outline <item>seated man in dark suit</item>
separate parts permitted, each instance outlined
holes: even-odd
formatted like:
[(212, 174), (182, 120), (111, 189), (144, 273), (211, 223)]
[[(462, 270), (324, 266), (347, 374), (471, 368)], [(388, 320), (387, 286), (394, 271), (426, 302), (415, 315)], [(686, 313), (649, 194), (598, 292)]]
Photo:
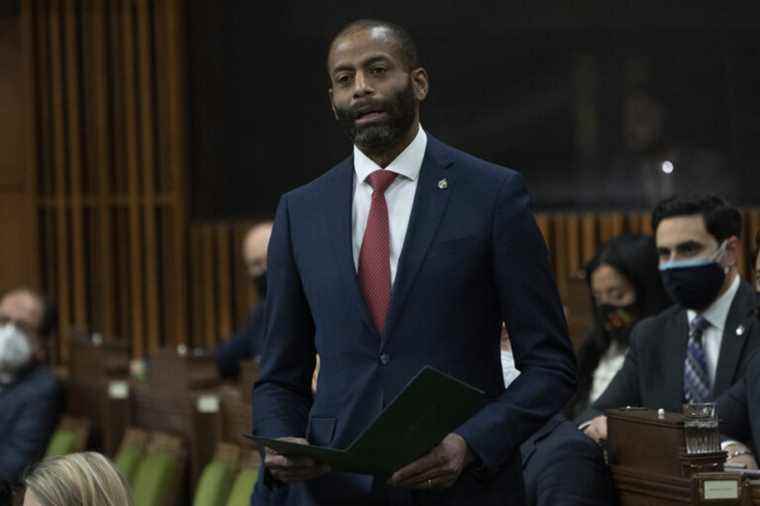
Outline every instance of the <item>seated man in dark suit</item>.
[[(571, 422), (559, 413), (520, 446), (527, 506), (608, 506), (614, 503), (614, 490), (610, 474), (600, 447), (587, 437)], [(505, 388), (521, 374), (515, 367), (509, 338), (504, 327), (502, 331), (501, 356)]]
[(526, 494), (528, 506), (606, 506), (614, 504), (614, 491), (611, 477), (600, 447), (582, 433), (575, 425), (560, 414), (556, 416), (521, 446), (521, 451)]
[(742, 464), (748, 468), (758, 468), (755, 454), (760, 448), (760, 352), (755, 352), (751, 360), (745, 376), (742, 381), (723, 394), (718, 400), (718, 413), (721, 433), (733, 439), (723, 446), (728, 454), (727, 463)]
[[(51, 332), (55, 318), (52, 306), (39, 295), (27, 289), (18, 289), (7, 293), (0, 300), (0, 483), (14, 484), (18, 481), (23, 470), (42, 456), (56, 425), (60, 407), (60, 388), (52, 372), (44, 363), (46, 359), (45, 343)], [(0, 491), (0, 503), (5, 499)]]
[(663, 283), (676, 305), (653, 317), (641, 321), (632, 331), (630, 347), (623, 366), (604, 393), (578, 421), (591, 421), (583, 430), (595, 441), (607, 438), (607, 425), (603, 410), (630, 405), (681, 412), (683, 403), (714, 400), (743, 377), (752, 351), (760, 347), (760, 325), (751, 314), (755, 306), (755, 295), (751, 286), (740, 278), (737, 271), (740, 249), (739, 237), (742, 229), (741, 213), (714, 195), (689, 198), (675, 197), (659, 203), (652, 215)]
[(240, 361), (248, 359), (252, 359), (260, 354), (261, 339), (264, 329), (263, 320), (266, 292), (266, 268), (268, 244), (271, 233), (272, 222), (268, 221), (256, 225), (248, 231), (243, 242), (242, 253), (248, 275), (255, 287), (258, 297), (258, 302), (249, 315), (244, 327), (239, 331), (228, 341), (220, 345), (216, 351), (217, 366), (220, 374), (223, 378), (236, 378), (240, 372)]

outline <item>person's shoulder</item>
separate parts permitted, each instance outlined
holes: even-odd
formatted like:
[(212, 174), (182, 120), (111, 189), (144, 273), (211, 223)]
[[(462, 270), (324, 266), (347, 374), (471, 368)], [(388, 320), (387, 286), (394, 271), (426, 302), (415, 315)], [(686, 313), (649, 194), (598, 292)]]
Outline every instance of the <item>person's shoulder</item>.
[(55, 397), (59, 395), (61, 387), (59, 382), (53, 371), (49, 367), (40, 365), (35, 367), (27, 372), (18, 382), (13, 396), (20, 400), (33, 397)]
[(644, 318), (635, 324), (631, 338), (637, 340), (638, 342), (661, 341), (663, 337), (662, 334), (664, 327), (670, 324), (675, 320), (679, 318), (685, 318), (684, 309), (677, 305), (672, 305), (661, 312), (657, 314)]
[(47, 366), (37, 366), (33, 372), (34, 378), (34, 382), (39, 391), (43, 391), (49, 393), (57, 393), (61, 386), (59, 381), (53, 370)]
[(432, 155), (446, 162), (450, 161), (452, 166), (456, 169), (466, 170), (468, 173), (468, 178), (482, 179), (485, 183), (498, 184), (512, 181), (522, 184), (522, 175), (517, 170), (488, 161), (445, 143), (429, 134), (428, 136), (429, 149)]

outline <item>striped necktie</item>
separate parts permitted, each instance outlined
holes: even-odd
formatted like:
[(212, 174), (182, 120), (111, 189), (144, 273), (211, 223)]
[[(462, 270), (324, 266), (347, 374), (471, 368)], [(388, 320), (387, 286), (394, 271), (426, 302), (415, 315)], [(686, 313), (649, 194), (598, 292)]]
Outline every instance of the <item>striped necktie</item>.
[(702, 340), (703, 333), (711, 324), (701, 315), (693, 319), (689, 326), (689, 337), (684, 367), (684, 397), (687, 403), (698, 403), (710, 401), (711, 396), (711, 384), (708, 372), (706, 358)]

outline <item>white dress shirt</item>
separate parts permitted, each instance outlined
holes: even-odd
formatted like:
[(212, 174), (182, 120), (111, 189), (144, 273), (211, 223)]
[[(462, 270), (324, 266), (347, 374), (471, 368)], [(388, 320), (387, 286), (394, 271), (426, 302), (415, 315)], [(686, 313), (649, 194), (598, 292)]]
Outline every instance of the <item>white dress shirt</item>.
[[(705, 310), (700, 314), (711, 324), (703, 331), (702, 340), (711, 385), (714, 385), (717, 367), (724, 331), (729, 310), (740, 284), (740, 280), (737, 274), (734, 280), (726, 292), (717, 299)], [(692, 320), (697, 317), (698, 313), (693, 310), (687, 310), (688, 323), (691, 324)]]
[(601, 358), (598, 365), (593, 373), (593, 380), (589, 398), (590, 403), (594, 403), (605, 390), (619, 370), (622, 368), (628, 347), (621, 347), (617, 342), (613, 341), (605, 353)]
[[(420, 172), (427, 144), (427, 137), (421, 125), (414, 139), (385, 169), (400, 174), (386, 189), (385, 194), (389, 216), (390, 250), (390, 264), (391, 284), (394, 281), (410, 218)], [(359, 256), (369, 214), (373, 190), (366, 177), (373, 172), (382, 168), (364, 154), (361, 150), (354, 146), (354, 165), (355, 171), (352, 210), (352, 240), (355, 269), (358, 269)]]

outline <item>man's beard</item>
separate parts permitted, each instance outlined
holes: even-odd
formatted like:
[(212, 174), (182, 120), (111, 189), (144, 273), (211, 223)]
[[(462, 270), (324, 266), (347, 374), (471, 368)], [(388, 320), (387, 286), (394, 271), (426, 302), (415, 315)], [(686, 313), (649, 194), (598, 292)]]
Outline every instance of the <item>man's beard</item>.
[(414, 122), (417, 102), (410, 82), (406, 87), (396, 93), (389, 99), (376, 104), (389, 116), (387, 120), (383, 122), (357, 127), (355, 120), (361, 115), (356, 109), (335, 107), (338, 122), (344, 129), (353, 143), (364, 152), (380, 152), (397, 145), (408, 131)]

